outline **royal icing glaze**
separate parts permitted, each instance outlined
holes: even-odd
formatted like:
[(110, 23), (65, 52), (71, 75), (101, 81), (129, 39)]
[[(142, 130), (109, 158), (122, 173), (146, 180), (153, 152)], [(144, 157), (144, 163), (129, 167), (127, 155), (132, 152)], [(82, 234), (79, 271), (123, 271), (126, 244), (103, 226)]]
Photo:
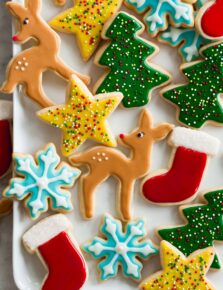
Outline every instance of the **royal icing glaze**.
[(198, 29), (201, 33), (203, 35), (207, 38), (212, 39), (222, 39), (223, 35), (223, 27), (222, 20), (223, 12), (222, 14), (223, 6), (223, 1), (221, 0), (217, 0), (213, 1), (207, 2), (199, 12), (198, 14), (197, 21), (196, 19)]
[(100, 93), (118, 91), (122, 92), (124, 96), (123, 103), (124, 107), (129, 108), (143, 106), (149, 102), (153, 89), (164, 85), (170, 82), (170, 75), (159, 67), (148, 62), (148, 58), (155, 56), (158, 51), (158, 47), (151, 43), (139, 37), (139, 35), (144, 31), (144, 25), (134, 17), (124, 12), (120, 12), (108, 23), (106, 25), (102, 34), (103, 38), (111, 40), (111, 41), (107, 47), (102, 49), (96, 57), (96, 62), (99, 66), (108, 67), (110, 71), (100, 79), (95, 86), (95, 92)]
[(110, 132), (106, 119), (114, 111), (121, 101), (123, 96), (121, 93), (114, 92), (110, 94), (103, 94), (93, 97), (91, 93), (83, 83), (76, 76), (72, 76), (70, 83), (68, 95), (66, 104), (47, 108), (42, 110), (37, 113), (40, 119), (53, 126), (61, 129), (64, 133), (62, 148), (62, 152), (65, 156), (69, 155), (83, 143), (87, 139), (92, 139), (107, 146), (115, 147), (117, 145), (115, 140)]
[(11, 198), (15, 198), (19, 200), (25, 200), (29, 213), (33, 219), (37, 218), (41, 213), (48, 210), (48, 200), (50, 200), (50, 206), (53, 210), (70, 211), (73, 209), (70, 192), (64, 189), (66, 188), (70, 188), (74, 185), (75, 180), (80, 174), (79, 170), (70, 166), (64, 162), (60, 162), (60, 157), (57, 155), (55, 146), (52, 144), (48, 144), (44, 150), (36, 153), (36, 160), (30, 155), (14, 154), (14, 161), (16, 165), (15, 170), (17, 174), (22, 176), (24, 178), (12, 178), (9, 185), (3, 193), (5, 197)]
[(152, 36), (156, 36), (158, 32), (166, 29), (168, 25), (168, 18), (172, 25), (177, 27), (180, 26), (192, 27), (194, 23), (193, 10), (193, 6), (189, 3), (185, 3), (180, 0), (152, 0), (154, 1), (148, 0), (141, 1), (135, 0), (126, 0), (127, 5), (136, 9), (137, 12), (141, 13), (149, 9), (149, 12), (145, 15), (144, 20), (148, 27), (148, 33)]
[(112, 15), (116, 13), (121, 5), (122, 0), (76, 0), (74, 7), (67, 10), (63, 12), (50, 21), (49, 24), (55, 29), (64, 32), (68, 33), (72, 33), (76, 35), (79, 43), (81, 52), (83, 59), (88, 60), (91, 56), (97, 47), (100, 41), (101, 37), (101, 32), (103, 27), (105, 23)]
[(120, 183), (118, 195), (118, 208), (121, 214), (121, 218), (124, 220), (131, 220), (131, 204), (134, 187), (136, 180), (146, 175), (150, 167), (150, 157), (153, 143), (166, 137), (168, 133), (172, 130), (173, 126), (166, 123), (161, 124), (156, 127), (152, 127), (152, 121), (148, 112), (144, 110), (141, 115), (139, 126), (138, 128), (128, 135), (120, 134), (120, 140), (122, 143), (130, 148), (132, 152), (131, 157), (127, 157), (118, 150), (102, 147), (96, 147), (84, 152), (80, 154), (76, 154), (70, 157), (70, 162), (73, 164), (79, 165), (83, 164), (88, 166), (89, 170), (88, 174), (83, 175), (80, 179), (80, 194), (82, 197), (83, 204), (81, 208), (85, 217), (88, 218), (92, 218), (94, 214), (94, 205), (93, 198), (97, 186), (111, 176), (117, 177)]
[(162, 289), (175, 290), (179, 289), (190, 290), (190, 289), (197, 290), (213, 290), (215, 289), (206, 277), (208, 271), (213, 260), (214, 252), (213, 248), (211, 247), (193, 253), (190, 257), (186, 258), (182, 253), (166, 241), (161, 241), (161, 259), (163, 270), (152, 275), (148, 278), (138, 287), (142, 290), (157, 290)]
[(24, 234), (23, 238), (23, 242), (27, 250), (32, 253), (38, 253), (41, 257), (48, 269), (48, 273), (44, 280), (41, 290), (59, 290), (63, 289), (70, 290), (79, 290), (84, 284), (87, 278), (87, 267), (83, 257), (79, 249), (68, 232), (72, 227), (68, 220), (62, 215), (55, 215), (41, 221)]
[[(222, 228), (223, 230), (223, 206), (222, 208), (223, 200), (223, 190), (217, 190), (215, 191), (209, 192), (204, 195), (204, 199), (207, 204), (193, 205), (186, 207), (181, 208), (183, 215), (186, 219), (188, 221), (186, 225), (179, 226), (171, 228), (171, 227), (159, 229), (158, 233), (161, 238), (169, 242), (174, 246), (178, 248), (181, 252), (187, 256), (193, 252), (199, 249), (203, 249), (209, 246), (213, 246), (215, 241), (223, 241)], [(214, 260), (211, 267), (217, 269), (222, 268), (218, 258), (215, 254)]]
[(219, 124), (223, 124), (223, 110), (219, 100), (219, 97), (223, 90), (222, 76), (223, 78), (222, 67), (223, 42), (217, 42), (219, 43), (210, 44), (204, 47), (199, 51), (204, 60), (190, 63), (181, 67), (182, 71), (189, 81), (189, 83), (182, 85), (177, 85), (166, 87), (162, 92), (162, 96), (168, 101), (174, 104), (178, 107), (179, 113), (178, 120), (184, 125), (195, 128), (200, 128), (207, 122), (215, 122)]
[(150, 256), (158, 253), (157, 249), (150, 240), (142, 240), (146, 234), (144, 220), (139, 220), (135, 222), (131, 222), (126, 225), (126, 229), (123, 231), (121, 222), (113, 218), (109, 215), (105, 215), (101, 229), (102, 234), (104, 235), (105, 239), (96, 237), (88, 244), (84, 245), (84, 250), (92, 255), (96, 259), (102, 260), (98, 266), (100, 273), (100, 280), (106, 280), (117, 275), (120, 264), (122, 267), (122, 271), (125, 277), (139, 280), (141, 277), (141, 271), (143, 267), (140, 259), (148, 259)]
[(174, 47), (179, 46), (179, 52), (185, 62), (190, 62), (195, 60), (199, 58), (199, 49), (203, 46), (209, 43), (210, 41), (205, 38), (198, 33), (194, 27), (192, 28), (181, 28), (169, 27), (168, 29), (159, 36), (159, 40), (169, 44)]
[(52, 105), (52, 101), (47, 97), (43, 91), (42, 84), (42, 75), (45, 70), (51, 69), (68, 81), (72, 74), (76, 74), (86, 82), (88, 82), (89, 78), (74, 71), (66, 65), (59, 57), (60, 39), (56, 33), (51, 29), (41, 17), (39, 12), (41, 7), (41, 0), (27, 0), (25, 8), (22, 4), (7, 1), (6, 4), (11, 13), (17, 17), (21, 24), (19, 33), (13, 36), (13, 40), (22, 44), (26, 42), (31, 38), (38, 40), (38, 44), (33, 47), (27, 49), (20, 53), (8, 63), (6, 80), (0, 88), (0, 92), (5, 93), (12, 93), (19, 84), (25, 85), (27, 95), (42, 106), (45, 107)]
[(152, 174), (151, 177), (147, 177), (143, 183), (142, 188), (142, 193), (146, 199), (152, 202), (164, 205), (184, 203), (194, 199), (201, 183), (207, 163), (208, 155), (213, 155), (217, 153), (219, 146), (219, 140), (203, 132), (193, 130), (181, 127), (175, 127), (170, 139), (170, 143), (174, 146), (174, 151), (170, 169), (164, 173)]

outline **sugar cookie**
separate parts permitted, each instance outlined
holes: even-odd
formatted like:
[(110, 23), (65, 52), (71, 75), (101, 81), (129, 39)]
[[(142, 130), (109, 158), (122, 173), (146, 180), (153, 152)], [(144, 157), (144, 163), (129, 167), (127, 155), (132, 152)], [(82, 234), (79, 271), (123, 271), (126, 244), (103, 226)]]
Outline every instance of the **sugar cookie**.
[[(101, 0), (97, 1), (93, 0), (75, 0), (74, 7), (67, 10), (63, 12), (50, 21), (49, 24), (55, 29), (62, 32), (68, 33), (72, 33), (76, 35), (80, 48), (81, 54), (84, 60), (88, 60), (94, 52), (99, 44), (101, 37), (101, 32), (103, 27), (105, 23), (111, 16), (117, 12), (122, 3), (122, 0)], [(59, 1), (63, 3), (65, 1)]]
[(79, 165), (83, 164), (89, 167), (89, 172), (81, 177), (79, 186), (81, 201), (81, 210), (86, 218), (92, 218), (94, 214), (94, 199), (93, 199), (97, 186), (111, 176), (117, 177), (120, 183), (118, 195), (118, 210), (120, 211), (122, 220), (131, 220), (131, 204), (134, 187), (136, 180), (146, 175), (150, 168), (150, 158), (151, 152), (154, 142), (164, 139), (172, 129), (174, 126), (167, 123), (163, 123), (153, 128), (151, 118), (148, 112), (144, 110), (141, 115), (139, 127), (133, 131), (128, 135), (121, 134), (120, 139), (124, 145), (130, 148), (132, 152), (131, 157), (128, 157), (118, 150), (104, 147), (96, 147), (82, 153), (71, 156), (70, 160), (72, 164)]
[(181, 26), (186, 27), (193, 27), (194, 23), (193, 8), (192, 4), (194, 1), (169, 0), (126, 0), (125, 0), (126, 5), (131, 8), (135, 9), (138, 13), (142, 13), (145, 11), (150, 11), (144, 16), (144, 21), (148, 27), (147, 31), (151, 37), (155, 37), (159, 32), (167, 29), (169, 22), (173, 26), (177, 27)]
[(142, 192), (144, 197), (151, 202), (161, 205), (172, 205), (181, 204), (192, 201), (196, 196), (203, 178), (209, 156), (217, 155), (220, 143), (218, 139), (204, 132), (203, 132), (182, 127), (175, 127), (169, 140), (170, 145), (174, 147), (170, 163), (170, 170), (164, 170), (154, 173), (147, 177), (145, 179), (142, 184)]
[(214, 286), (211, 283), (206, 277), (208, 271), (213, 260), (214, 252), (213, 248), (209, 247), (203, 250), (199, 250), (195, 252), (187, 258), (177, 249), (169, 243), (165, 241), (161, 241), (161, 261), (163, 270), (151, 275), (138, 287), (142, 290), (157, 290), (162, 289), (166, 290), (168, 289), (175, 290), (179, 289), (190, 290), (215, 290)]
[(210, 44), (204, 47), (200, 50), (200, 54), (203, 60), (190, 63), (181, 66), (182, 71), (189, 81), (187, 84), (181, 84), (168, 86), (161, 91), (161, 95), (169, 102), (174, 104), (178, 108), (177, 119), (179, 122), (189, 127), (196, 128), (200, 128), (207, 123), (212, 123), (223, 126), (223, 111), (220, 99), (220, 94), (223, 93), (223, 85), (222, 81), (223, 75), (222, 64), (223, 46), (223, 42), (218, 42), (216, 43)]
[(108, 67), (109, 71), (99, 79), (95, 85), (94, 90), (97, 93), (103, 93), (115, 91), (119, 91), (123, 93), (124, 97), (123, 102), (123, 106), (127, 108), (137, 107), (146, 105), (150, 100), (151, 94), (154, 89), (169, 83), (172, 80), (170, 74), (158, 66), (149, 62), (149, 60), (157, 54), (159, 50), (158, 47), (144, 39), (140, 38), (139, 35), (144, 31), (144, 25), (136, 18), (124, 12), (120, 12), (108, 21), (104, 27), (102, 34), (102, 37), (106, 40), (111, 40), (111, 42), (100, 50), (96, 56), (95, 61), (96, 64), (102, 67)]
[[(172, 227), (162, 227), (157, 230), (158, 235), (163, 239), (169, 242), (174, 246), (178, 248), (184, 255), (189, 256), (193, 252), (200, 249), (203, 249), (210, 246), (214, 246), (214, 241), (223, 241), (222, 229), (223, 227), (223, 190), (219, 189), (211, 192), (206, 192), (202, 198), (203, 204), (192, 205), (184, 206), (180, 207), (180, 211), (184, 220), (187, 223), (184, 225)], [(212, 268), (219, 269), (221, 268), (221, 264), (217, 255), (215, 255), (214, 260), (212, 264)]]
[(50, 69), (57, 73), (68, 81), (72, 74), (76, 74), (86, 82), (89, 83), (89, 78), (74, 71), (66, 65), (59, 57), (60, 39), (56, 33), (47, 25), (40, 15), (41, 0), (26, 0), (26, 6), (13, 2), (7, 2), (7, 6), (11, 13), (19, 19), (20, 23), (20, 32), (13, 36), (13, 41), (18, 42), (22, 44), (33, 38), (38, 41), (37, 45), (27, 49), (15, 56), (8, 64), (6, 80), (0, 88), (0, 92), (5, 93), (12, 93), (18, 84), (25, 85), (27, 95), (43, 107), (46, 107), (52, 105), (52, 101), (44, 94), (42, 86), (42, 76), (43, 72)]
[(145, 227), (145, 223), (143, 220), (139, 220), (127, 223), (125, 229), (123, 229), (122, 223), (106, 213), (102, 223), (101, 232), (104, 238), (95, 237), (90, 243), (86, 244), (83, 248), (86, 252), (92, 255), (94, 259), (100, 259), (101, 261), (98, 265), (98, 269), (100, 273), (100, 280), (103, 281), (116, 276), (118, 273), (119, 266), (121, 266), (123, 275), (127, 278), (131, 278), (137, 280), (141, 280), (141, 272), (143, 267), (141, 260), (150, 258), (150, 256), (158, 253), (157, 249), (150, 240), (145, 240), (146, 232)]
[(64, 162), (60, 162), (60, 157), (57, 155), (55, 146), (52, 144), (48, 144), (43, 151), (36, 152), (35, 160), (33, 156), (24, 154), (14, 154), (14, 161), (16, 165), (15, 170), (18, 175), (22, 176), (22, 178), (18, 178), (16, 177), (12, 178), (8, 186), (3, 193), (4, 196), (10, 198), (15, 198), (18, 200), (25, 200), (25, 205), (32, 219), (35, 219), (39, 217), (41, 213), (48, 211), (48, 201), (50, 201), (50, 209), (63, 212), (72, 211), (73, 207), (71, 201), (71, 193), (65, 189), (72, 187), (76, 179), (80, 174), (79, 170), (70, 166)]
[(67, 103), (65, 104), (47, 108), (42, 110), (37, 113), (40, 119), (53, 126), (61, 129), (64, 133), (62, 148), (62, 153), (66, 156), (68, 156), (83, 143), (87, 139), (92, 139), (108, 146), (114, 147), (116, 146), (116, 142), (109, 129), (106, 119), (120, 103), (123, 97), (121, 93), (114, 92), (109, 94), (104, 94), (93, 96), (83, 82), (73, 75), (67, 93)]
[(87, 278), (87, 265), (76, 242), (71, 234), (72, 226), (68, 219), (63, 214), (58, 214), (46, 218), (42, 220), (35, 225), (24, 234), (22, 239), (26, 250), (32, 254), (36, 253), (44, 264), (48, 271), (41, 288), (43, 290), (80, 290), (85, 283)]

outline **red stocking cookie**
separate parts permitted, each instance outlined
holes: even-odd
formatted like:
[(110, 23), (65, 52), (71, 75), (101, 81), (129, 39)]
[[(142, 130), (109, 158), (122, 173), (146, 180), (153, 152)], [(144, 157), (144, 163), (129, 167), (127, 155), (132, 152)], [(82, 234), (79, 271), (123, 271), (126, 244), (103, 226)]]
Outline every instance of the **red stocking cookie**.
[(51, 29), (41, 17), (39, 12), (41, 4), (41, 0), (27, 0), (25, 8), (22, 4), (11, 2), (7, 2), (7, 6), (11, 13), (17, 17), (21, 24), (19, 33), (13, 36), (13, 40), (22, 44), (26, 42), (32, 37), (38, 41), (37, 45), (25, 50), (12, 59), (7, 68), (7, 78), (0, 89), (1, 92), (6, 93), (12, 93), (18, 84), (26, 84), (26, 92), (29, 97), (44, 107), (52, 105), (52, 103), (44, 93), (42, 86), (42, 75), (44, 71), (51, 69), (68, 81), (73, 73), (83, 79), (83, 81), (88, 82), (89, 78), (74, 71), (66, 65), (59, 57), (60, 39), (56, 33)]
[(57, 214), (44, 219), (34, 226), (23, 235), (23, 242), (26, 249), (31, 253), (36, 252), (44, 262), (48, 270), (48, 274), (45, 279), (42, 286), (41, 290), (78, 290), (82, 288), (87, 278), (87, 267), (83, 257), (76, 243), (70, 235), (69, 232), (72, 226), (66, 217), (61, 214)]
[(223, 0), (211, 0), (213, 1), (208, 1), (200, 10), (196, 18), (196, 26), (198, 30), (205, 38), (214, 40), (221, 39), (223, 38), (223, 20), (222, 22), (223, 16)]
[(206, 166), (209, 155), (214, 155), (217, 153), (219, 145), (219, 140), (203, 132), (193, 130), (181, 127), (178, 127), (174, 129), (170, 139), (170, 144), (175, 147), (173, 153), (173, 157), (171, 160), (171, 167), (167, 172), (156, 174), (144, 180), (142, 187), (142, 192), (145, 198), (151, 202), (164, 205), (173, 204), (179, 204), (188, 202), (194, 198), (199, 188)]
[(10, 167), (12, 159), (12, 144), (11, 127), (12, 113), (13, 109), (12, 106), (12, 102), (8, 101), (0, 101), (0, 178), (6, 175), (10, 169)]

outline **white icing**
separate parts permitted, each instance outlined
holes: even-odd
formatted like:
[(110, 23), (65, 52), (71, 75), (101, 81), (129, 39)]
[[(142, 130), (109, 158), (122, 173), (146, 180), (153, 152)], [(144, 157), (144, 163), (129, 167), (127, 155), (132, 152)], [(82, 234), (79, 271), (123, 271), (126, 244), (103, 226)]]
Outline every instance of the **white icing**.
[(216, 138), (204, 132), (203, 132), (182, 127), (175, 127), (173, 131), (170, 138), (170, 141), (173, 145), (177, 147), (182, 146), (186, 148), (205, 153), (209, 155), (213, 155), (217, 154), (220, 145), (220, 141)]
[(24, 234), (22, 239), (25, 245), (29, 251), (34, 252), (37, 248), (50, 240), (62, 232), (67, 231), (69, 231), (72, 227), (72, 226), (68, 219), (62, 214), (58, 214), (46, 218), (41, 221), (35, 225), (29, 230)]

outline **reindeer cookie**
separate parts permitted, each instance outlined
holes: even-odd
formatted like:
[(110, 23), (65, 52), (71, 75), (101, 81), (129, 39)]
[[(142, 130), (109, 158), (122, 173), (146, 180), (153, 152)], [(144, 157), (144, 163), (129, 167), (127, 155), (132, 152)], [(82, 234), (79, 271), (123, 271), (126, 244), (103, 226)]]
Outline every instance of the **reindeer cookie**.
[(42, 75), (45, 70), (52, 70), (68, 81), (72, 74), (75, 74), (88, 84), (89, 78), (74, 71), (65, 64), (59, 57), (60, 39), (57, 35), (47, 24), (41, 17), (39, 13), (41, 5), (41, 0), (27, 0), (25, 8), (22, 4), (11, 2), (7, 2), (7, 6), (11, 13), (20, 19), (20, 26), (21, 28), (19, 33), (13, 36), (13, 41), (18, 42), (22, 44), (26, 42), (31, 38), (38, 40), (38, 45), (25, 50), (10, 61), (7, 70), (7, 76), (6, 80), (0, 88), (0, 92), (5, 93), (12, 93), (18, 84), (24, 84), (26, 87), (26, 92), (29, 97), (44, 107), (52, 105), (52, 103), (44, 93), (42, 86)]
[(150, 157), (153, 144), (156, 141), (165, 138), (172, 129), (173, 125), (166, 123), (161, 124), (156, 127), (152, 127), (152, 121), (148, 111), (144, 110), (141, 115), (139, 127), (130, 134), (128, 135), (121, 134), (120, 137), (121, 141), (132, 150), (132, 157), (127, 157), (119, 151), (114, 149), (110, 149), (105, 147), (96, 147), (85, 152), (71, 156), (70, 160), (72, 164), (79, 165), (86, 164), (90, 170), (87, 174), (82, 176), (80, 180), (80, 195), (82, 200), (81, 208), (86, 218), (92, 218), (94, 214), (94, 202), (93, 197), (97, 186), (111, 176), (117, 177), (120, 182), (120, 191), (118, 194), (118, 205), (122, 219), (127, 221), (131, 219), (131, 203), (134, 186), (136, 180), (143, 177), (148, 173), (150, 166)]

